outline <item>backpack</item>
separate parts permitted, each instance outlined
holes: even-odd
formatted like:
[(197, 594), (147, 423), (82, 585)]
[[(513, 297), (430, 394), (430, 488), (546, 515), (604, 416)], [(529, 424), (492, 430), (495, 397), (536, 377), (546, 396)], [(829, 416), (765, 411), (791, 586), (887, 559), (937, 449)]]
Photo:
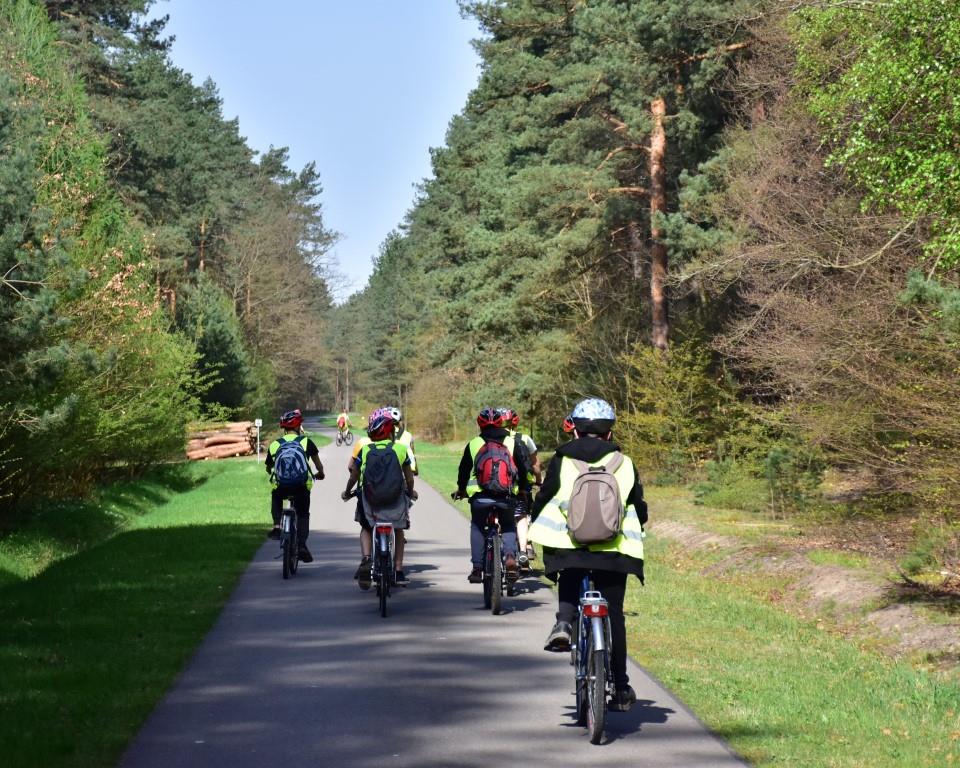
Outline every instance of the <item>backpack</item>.
[(286, 488), (306, 485), (310, 475), (306, 453), (299, 439), (287, 441), (281, 439), (280, 444), (274, 458), (273, 474), (279, 486)]
[(402, 468), (399, 457), (393, 449), (394, 441), (384, 445), (370, 444), (367, 451), (363, 472), (363, 492), (368, 503), (375, 507), (389, 506), (399, 499), (404, 490), (405, 482)]
[(621, 529), (624, 512), (618, 483), (613, 473), (619, 468), (625, 457), (617, 451), (607, 465), (593, 466), (576, 459), (572, 459), (579, 473), (574, 483), (567, 511), (567, 525), (570, 536), (578, 544), (585, 545), (610, 541), (618, 535)]
[(474, 459), (474, 472), (481, 489), (493, 495), (504, 496), (511, 493), (517, 481), (518, 473), (516, 465), (509, 449), (502, 443), (489, 440), (482, 445)]

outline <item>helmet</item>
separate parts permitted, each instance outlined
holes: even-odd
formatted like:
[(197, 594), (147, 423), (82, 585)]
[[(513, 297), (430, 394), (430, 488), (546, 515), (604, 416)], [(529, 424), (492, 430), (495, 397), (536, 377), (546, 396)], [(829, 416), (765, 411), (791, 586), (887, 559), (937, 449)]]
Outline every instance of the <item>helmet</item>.
[(564, 420), (562, 424), (562, 428), (565, 433), (570, 433), (574, 430), (575, 426), (572, 418), (569, 414)]
[(388, 409), (378, 408), (371, 413), (368, 419), (367, 428), (367, 434), (373, 441), (386, 439), (392, 436), (394, 424)]
[(299, 429), (302, 423), (302, 415), (300, 409), (294, 409), (283, 414), (280, 419), (280, 425), (282, 428), (293, 429)]
[(604, 435), (611, 431), (616, 419), (615, 412), (612, 406), (604, 400), (597, 398), (588, 398), (578, 403), (570, 414), (570, 418), (578, 432), (600, 435)]
[(478, 426), (482, 429), (490, 426), (501, 427), (503, 423), (503, 415), (499, 410), (489, 407), (485, 407), (479, 412), (477, 419)]
[(519, 415), (514, 409), (507, 407), (503, 407), (499, 409), (502, 416), (504, 426), (511, 426), (516, 427), (519, 423)]
[(391, 406), (386, 406), (383, 410), (389, 413), (390, 416), (394, 422), (399, 423), (402, 419), (402, 414), (399, 408)]

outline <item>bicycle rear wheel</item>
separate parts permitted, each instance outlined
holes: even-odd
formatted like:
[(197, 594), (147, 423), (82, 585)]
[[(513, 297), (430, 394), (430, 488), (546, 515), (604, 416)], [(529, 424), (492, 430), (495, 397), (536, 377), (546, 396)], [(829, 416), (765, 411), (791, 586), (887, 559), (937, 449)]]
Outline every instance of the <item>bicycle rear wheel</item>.
[(603, 735), (607, 710), (606, 693), (607, 656), (606, 650), (593, 650), (589, 658), (587, 669), (588, 674), (586, 679), (587, 719), (587, 727), (591, 744), (599, 744)]
[(385, 618), (387, 615), (387, 599), (389, 595), (391, 580), (389, 557), (387, 553), (381, 552), (379, 555), (379, 575), (378, 584), (379, 606), (380, 615)]
[(496, 536), (493, 540), (493, 544), (491, 552), (492, 561), (491, 576), (491, 594), (490, 607), (493, 614), (498, 616), (501, 612), (502, 607), (503, 585), (503, 576), (502, 543), (500, 537)]
[[(282, 571), (283, 579), (289, 579), (292, 574), (291, 569), (291, 552), (293, 548), (293, 534), (289, 531), (281, 532), (281, 545)], [(293, 557), (296, 557), (294, 552)]]

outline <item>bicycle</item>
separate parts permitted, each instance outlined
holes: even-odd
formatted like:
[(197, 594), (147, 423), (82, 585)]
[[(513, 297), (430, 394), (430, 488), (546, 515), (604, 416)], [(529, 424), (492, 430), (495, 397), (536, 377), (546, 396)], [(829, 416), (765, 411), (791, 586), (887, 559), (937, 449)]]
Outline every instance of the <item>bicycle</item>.
[(381, 617), (385, 618), (387, 614), (387, 600), (390, 594), (394, 578), (394, 568), (393, 551), (395, 539), (394, 523), (375, 520), (373, 528), (373, 570), (372, 579), (376, 587), (376, 593), (379, 599), (379, 610)]
[(342, 445), (351, 445), (354, 437), (352, 432), (348, 429), (341, 429), (339, 427), (336, 437), (336, 444), (338, 447)]
[(283, 579), (285, 580), (296, 574), (299, 563), (299, 552), (296, 508), (292, 499), (287, 498), (283, 500), (281, 522), (280, 547), (281, 548), (282, 570)]
[[(481, 496), (475, 496), (471, 502), (481, 507), (488, 507), (486, 521), (483, 528), (484, 542), (483, 581), (483, 590), (484, 608), (490, 610), (495, 616), (502, 612), (502, 599), (504, 594), (513, 597), (516, 593), (514, 582), (506, 578), (505, 560), (497, 510), (513, 515), (517, 506), (515, 501)], [(457, 493), (453, 493), (451, 498), (458, 499)]]
[(600, 592), (594, 589), (589, 573), (583, 577), (577, 615), (574, 625), (574, 638), (571, 650), (571, 660), (575, 673), (577, 723), (586, 726), (592, 744), (598, 744), (602, 738), (607, 711), (607, 696), (616, 693), (610, 662), (612, 639), (608, 604)]

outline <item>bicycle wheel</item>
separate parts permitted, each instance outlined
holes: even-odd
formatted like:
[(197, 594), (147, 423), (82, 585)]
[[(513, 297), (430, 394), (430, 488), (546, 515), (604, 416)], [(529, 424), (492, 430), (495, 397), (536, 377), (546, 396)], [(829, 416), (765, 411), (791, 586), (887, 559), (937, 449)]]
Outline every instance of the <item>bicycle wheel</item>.
[(379, 599), (379, 608), (381, 617), (387, 617), (387, 598), (389, 594), (391, 578), (390, 569), (389, 554), (381, 552), (379, 555), (380, 560), (379, 571), (378, 589)]
[(291, 555), (290, 570), (292, 575), (296, 575), (299, 564), (299, 538), (296, 513), (294, 509), (291, 512), (291, 524), (290, 529), (291, 545), (290, 549)]
[[(283, 580), (289, 579), (291, 575), (291, 552), (293, 548), (292, 542), (294, 537), (288, 526), (284, 526), (288, 529), (281, 532), (281, 547), (282, 569)], [(295, 551), (293, 555), (295, 558)]]
[(599, 744), (602, 738), (607, 710), (606, 691), (607, 651), (595, 650), (590, 655), (587, 669), (588, 675), (586, 679), (587, 719), (587, 727), (591, 744)]
[(348, 431), (344, 434), (343, 442), (348, 446), (352, 444), (354, 437), (353, 433)]
[(493, 540), (493, 544), (491, 552), (492, 561), (491, 578), (491, 596), (490, 607), (493, 614), (497, 615), (501, 614), (503, 590), (503, 576), (502, 543), (499, 536), (495, 536)]

